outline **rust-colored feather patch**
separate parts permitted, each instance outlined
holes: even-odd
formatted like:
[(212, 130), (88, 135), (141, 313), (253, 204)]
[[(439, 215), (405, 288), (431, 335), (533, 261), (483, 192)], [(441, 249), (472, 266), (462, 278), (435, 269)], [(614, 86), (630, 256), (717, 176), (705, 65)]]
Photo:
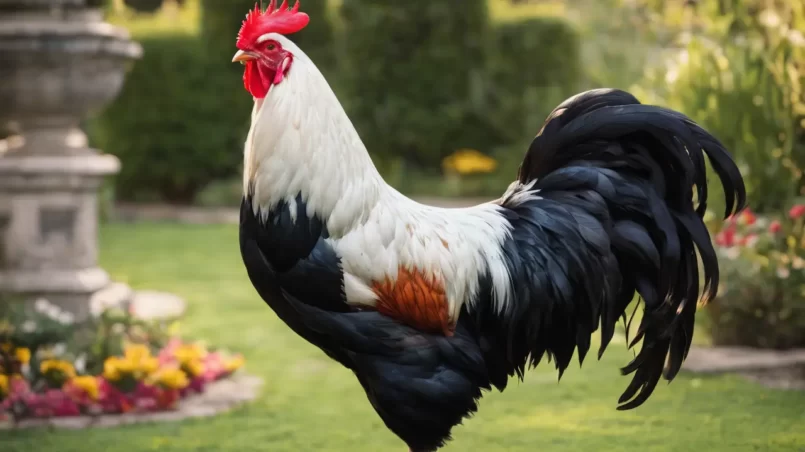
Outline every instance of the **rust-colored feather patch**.
[(378, 298), (376, 305), (377, 310), (381, 313), (422, 331), (452, 336), (454, 328), (449, 318), (449, 308), (445, 291), (443, 284), (435, 277), (426, 275), (417, 269), (410, 270), (400, 266), (395, 282), (388, 278), (383, 281), (373, 284), (373, 289)]

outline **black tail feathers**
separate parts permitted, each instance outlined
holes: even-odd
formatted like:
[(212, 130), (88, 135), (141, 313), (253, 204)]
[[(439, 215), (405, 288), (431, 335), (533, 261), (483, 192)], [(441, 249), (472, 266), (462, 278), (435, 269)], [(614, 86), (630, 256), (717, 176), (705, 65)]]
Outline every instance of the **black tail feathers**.
[[(719, 141), (683, 114), (659, 107), (640, 104), (633, 95), (619, 90), (600, 89), (585, 92), (566, 100), (553, 111), (530, 147), (520, 168), (519, 179), (523, 184), (536, 180), (535, 187), (546, 193), (558, 186), (548, 175), (557, 170), (573, 167), (600, 169), (599, 178), (609, 189), (596, 190), (607, 202), (611, 249), (618, 262), (621, 288), (601, 305), (602, 354), (612, 336), (616, 324), (636, 292), (644, 303), (644, 315), (630, 347), (642, 339), (642, 347), (632, 362), (622, 369), (623, 374), (634, 374), (633, 380), (621, 397), (619, 409), (635, 408), (647, 400), (661, 377), (671, 381), (679, 371), (691, 345), (697, 301), (707, 302), (716, 295), (719, 276), (718, 260), (703, 220), (708, 198), (705, 155), (725, 190), (726, 216), (742, 210), (746, 201), (745, 186), (741, 174), (727, 151)], [(697, 254), (702, 260), (701, 280)], [(609, 191), (612, 183), (620, 185)]]

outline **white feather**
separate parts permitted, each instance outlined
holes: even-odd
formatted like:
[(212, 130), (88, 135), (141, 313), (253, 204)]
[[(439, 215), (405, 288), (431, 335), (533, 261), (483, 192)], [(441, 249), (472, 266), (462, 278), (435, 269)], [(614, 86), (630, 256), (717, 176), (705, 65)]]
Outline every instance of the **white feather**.
[(293, 200), (300, 192), (307, 205), (307, 215), (325, 219), (330, 236), (327, 240), (341, 258), (346, 296), (348, 303), (372, 306), (377, 301), (370, 285), (386, 279), (395, 280), (399, 268), (416, 269), (443, 281), (452, 318), (456, 319), (463, 304), (471, 302), (479, 289), (479, 277), (489, 271), (494, 288), (493, 299), (497, 309), (503, 311), (510, 301), (511, 283), (502, 252), (502, 243), (510, 234), (510, 225), (500, 213), (501, 206), (492, 203), (461, 209), (442, 209), (416, 203), (386, 184), (374, 166), (359, 136), (327, 82), (312, 62), (296, 45), (282, 35), (270, 34), (263, 39), (274, 39), (295, 56), (286, 80), (273, 87), (262, 102), (255, 102), (251, 129), (247, 137), (244, 159), (244, 190), (252, 192), (254, 208), (265, 212), (282, 200)]

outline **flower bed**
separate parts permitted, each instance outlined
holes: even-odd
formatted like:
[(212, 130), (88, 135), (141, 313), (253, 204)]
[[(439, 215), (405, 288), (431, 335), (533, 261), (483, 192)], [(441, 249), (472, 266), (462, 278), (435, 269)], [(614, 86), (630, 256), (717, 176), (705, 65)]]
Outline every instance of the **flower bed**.
[(175, 326), (144, 323), (121, 311), (104, 313), (100, 318), (81, 324), (74, 324), (70, 318), (45, 302), (38, 302), (39, 311), (46, 313), (37, 320), (28, 319), (0, 320), (0, 420), (19, 420), (88, 415), (161, 412), (175, 409), (179, 401), (193, 394), (203, 393), (209, 384), (229, 377), (244, 365), (243, 357), (209, 349), (201, 343), (182, 341), (173, 331)]
[(715, 237), (716, 250), (719, 256), (722, 281), (717, 299), (709, 307), (711, 336), (715, 345), (744, 346), (761, 348), (782, 349), (805, 347), (805, 205), (795, 204), (786, 213), (773, 217), (761, 217), (748, 210), (727, 220)]

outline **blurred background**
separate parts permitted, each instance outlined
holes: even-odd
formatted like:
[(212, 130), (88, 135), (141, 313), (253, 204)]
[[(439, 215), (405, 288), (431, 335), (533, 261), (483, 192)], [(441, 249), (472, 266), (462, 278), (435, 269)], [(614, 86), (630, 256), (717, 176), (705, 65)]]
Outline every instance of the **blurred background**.
[[(375, 416), (354, 378), (288, 331), (258, 300), (241, 267), (235, 225), (241, 194), (242, 147), (249, 125), (252, 100), (242, 87), (242, 66), (231, 63), (237, 31), (253, 0), (0, 0), (0, 294), (0, 427), (0, 450), (105, 450), (113, 443), (121, 450), (391, 450), (402, 448)], [(702, 312), (688, 371), (637, 412), (614, 412), (618, 390), (627, 383), (616, 371), (631, 356), (625, 346), (563, 378), (558, 386), (548, 364), (503, 395), (487, 396), (478, 416), (459, 429), (448, 450), (508, 451), (531, 450), (692, 450), (697, 446), (723, 450), (805, 450), (805, 203), (805, 2), (785, 0), (303, 0), (302, 8), (312, 19), (308, 27), (292, 37), (323, 72), (346, 109), (386, 181), (414, 199), (443, 206), (466, 205), (498, 197), (512, 181), (528, 144), (549, 112), (564, 99), (587, 88), (610, 87), (629, 90), (642, 101), (683, 111), (722, 141), (738, 161), (748, 186), (750, 210), (722, 222), (723, 200), (714, 191), (707, 217), (721, 260), (722, 283), (718, 299)], [(130, 412), (142, 400), (171, 411), (175, 402), (214, 384), (252, 385), (234, 376), (249, 373), (265, 382), (255, 401), (214, 418), (101, 430), (61, 430), (43, 435), (18, 427), (19, 420), (89, 414)]]

